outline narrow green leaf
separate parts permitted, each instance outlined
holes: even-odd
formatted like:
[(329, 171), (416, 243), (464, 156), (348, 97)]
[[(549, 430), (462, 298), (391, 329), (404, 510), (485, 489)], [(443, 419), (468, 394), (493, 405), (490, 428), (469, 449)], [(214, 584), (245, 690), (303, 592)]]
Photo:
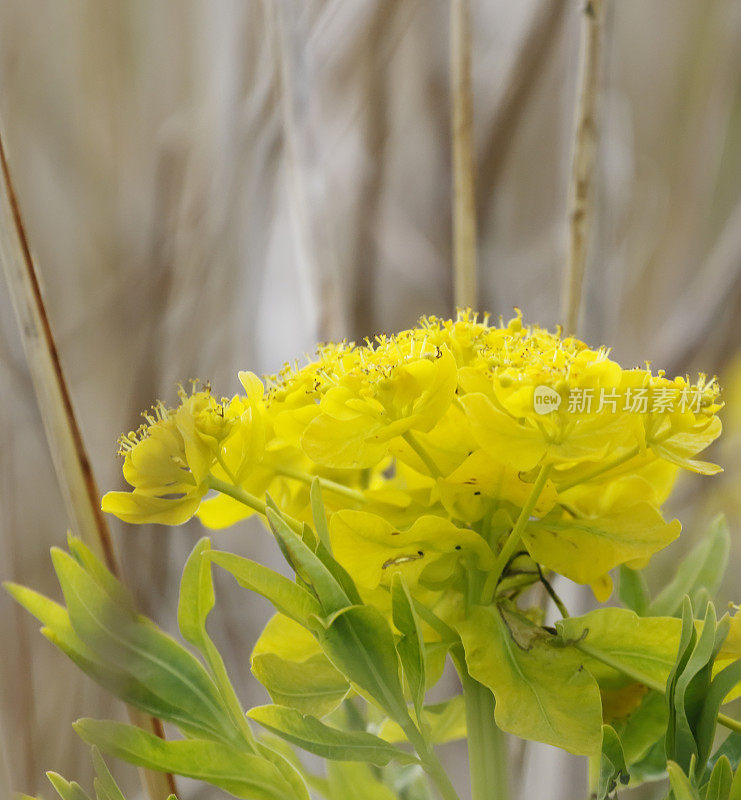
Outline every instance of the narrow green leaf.
[(609, 725), (602, 725), (602, 748), (600, 764), (600, 772), (598, 785), (597, 800), (605, 800), (616, 788), (618, 784), (627, 784), (630, 778), (621, 741), (615, 730)]
[(279, 705), (292, 707), (302, 712), (322, 717), (334, 710), (345, 698), (350, 690), (350, 686), (346, 679), (321, 652), (301, 662), (290, 661), (272, 653), (264, 653), (253, 656), (251, 664), (253, 674), (267, 690), (273, 702)]
[(322, 615), (322, 608), (317, 599), (307, 591), (279, 573), (253, 561), (230, 553), (219, 551), (211, 551), (208, 555), (211, 561), (230, 572), (240, 585), (268, 599), (279, 612), (306, 626), (312, 615), (318, 616)]
[(330, 618), (327, 629), (319, 632), (319, 641), (330, 661), (354, 684), (397, 721), (407, 723), (408, 713), (399, 675), (399, 661), (390, 627), (385, 617), (373, 606), (352, 606), (338, 612)]
[(67, 603), (70, 619), (75, 632), (94, 653), (97, 659), (126, 673), (171, 705), (181, 709), (181, 714), (197, 726), (209, 728), (220, 738), (234, 738), (236, 732), (224, 708), (217, 688), (198, 660), (182, 646), (148, 620), (131, 614), (113, 603), (109, 597), (72, 557), (55, 548), (52, 552), (53, 561)]
[(323, 543), (319, 541), (315, 551), (317, 556), (337, 582), (350, 600), (350, 604), (355, 605), (362, 605), (363, 601), (353, 579), (349, 573), (333, 556)]
[(730, 763), (727, 757), (723, 756), (719, 758), (714, 767), (704, 793), (704, 800), (728, 800), (733, 778)]
[(131, 596), (123, 585), (106, 567), (103, 563), (82, 540), (74, 536), (69, 532), (67, 539), (69, 552), (84, 569), (106, 592), (113, 601), (134, 613), (134, 608)]
[(736, 770), (741, 764), (741, 733), (733, 731), (728, 735), (720, 746), (709, 760), (708, 765), (709, 769), (713, 767), (718, 758), (724, 755), (728, 758), (733, 769)]
[(315, 477), (312, 482), (310, 492), (310, 498), (315, 530), (320, 541), (324, 546), (330, 555), (332, 551), (329, 533), (326, 511), (323, 500), (319, 477)]
[(327, 765), (329, 800), (383, 800), (398, 800), (397, 795), (377, 777), (371, 765), (363, 763), (341, 762), (330, 761)]
[(257, 750), (260, 755), (275, 766), (292, 790), (294, 800), (311, 800), (307, 783), (303, 776), (304, 769), (297, 758), (290, 759), (276, 749), (263, 742), (257, 742)]
[(663, 753), (663, 742), (668, 720), (668, 711), (665, 697), (658, 692), (650, 691), (645, 696), (640, 705), (625, 718), (614, 720), (612, 724), (619, 736), (622, 744), (626, 762), (630, 766), (643, 759), (658, 741), (661, 745)]
[[(699, 742), (697, 725), (710, 687), (713, 662), (728, 632), (729, 622), (727, 616), (717, 625), (714, 606), (709, 603), (701, 632), (683, 668), (677, 676), (668, 698), (669, 704), (673, 706), (674, 716), (670, 715), (670, 722), (675, 721), (674, 751), (667, 750), (667, 755), (688, 771), (691, 756), (695, 755), (698, 771), (703, 771), (711, 748), (717, 707), (712, 722), (708, 721), (703, 729), (703, 740)], [(723, 700), (722, 696), (718, 701), (718, 708)], [(690, 618), (687, 624), (695, 624)]]
[(223, 789), (237, 797), (252, 800), (285, 800), (292, 797), (291, 788), (274, 765), (260, 756), (240, 751), (228, 744), (196, 739), (180, 740), (165, 740), (133, 726), (106, 720), (83, 719), (74, 724), (74, 729), (83, 740), (98, 747), (103, 751), (132, 764), (160, 771), (166, 771), (209, 783)]
[(402, 636), (396, 643), (396, 647), (418, 717), (420, 717), (425, 698), (426, 682), (425, 644), (409, 590), (403, 576), (398, 572), (394, 577), (392, 585), (392, 618), (395, 626)]
[(713, 679), (708, 690), (703, 699), (700, 717), (696, 727), (696, 737), (698, 745), (698, 762), (702, 767), (709, 757), (715, 735), (718, 714), (722, 703), (731, 690), (741, 682), (741, 660), (737, 660), (720, 671)]
[(83, 791), (79, 784), (75, 782), (67, 782), (60, 774), (53, 772), (47, 772), (46, 775), (58, 795), (64, 800), (90, 800), (89, 795)]
[(290, 528), (285, 522), (272, 508), (267, 508), (267, 517), (271, 528), (287, 560), (298, 576), (313, 588), (325, 614), (330, 614), (351, 605), (348, 597), (331, 573), (318, 557)]
[(92, 747), (92, 757), (95, 770), (97, 777), (95, 783), (95, 789), (99, 800), (126, 800), (121, 792), (100, 753), (97, 747)]
[(703, 586), (713, 597), (717, 591), (727, 565), (730, 546), (730, 536), (725, 518), (721, 515), (714, 520), (707, 534), (690, 552), (680, 564), (674, 577), (650, 604), (647, 614), (651, 616), (677, 615), (681, 609), (683, 597), (688, 594), (695, 601), (694, 594)]
[(650, 603), (650, 599), (648, 587), (642, 572), (638, 570), (631, 569), (623, 564), (619, 568), (619, 597), (624, 606), (625, 606), (640, 616), (645, 616)]
[[(447, 700), (439, 703), (424, 705), (423, 712), (426, 738), (434, 744), (439, 744), (466, 738), (465, 700), (462, 695), (457, 695)], [(406, 742), (407, 738), (399, 724), (387, 718), (382, 724), (379, 731), (380, 737), (389, 742), (394, 743)]]
[(667, 761), (667, 771), (669, 776), (672, 789), (676, 800), (701, 800), (700, 796), (688, 778), (677, 763), (673, 761)]
[(294, 745), (314, 754), (331, 760), (362, 761), (381, 766), (393, 759), (406, 763), (414, 763), (418, 760), (412, 755), (369, 733), (346, 731), (328, 726), (313, 716), (302, 713), (294, 709), (276, 705), (268, 705), (255, 708), (248, 712), (249, 717), (268, 730)]
[(728, 800), (741, 800), (741, 767), (736, 767), (731, 786), (729, 791)]
[(203, 652), (209, 649), (210, 639), (206, 631), (206, 620), (215, 604), (215, 596), (209, 562), (205, 556), (210, 550), (210, 540), (204, 536), (196, 544), (186, 562), (183, 572), (180, 585), (178, 609), (178, 625), (183, 638)]

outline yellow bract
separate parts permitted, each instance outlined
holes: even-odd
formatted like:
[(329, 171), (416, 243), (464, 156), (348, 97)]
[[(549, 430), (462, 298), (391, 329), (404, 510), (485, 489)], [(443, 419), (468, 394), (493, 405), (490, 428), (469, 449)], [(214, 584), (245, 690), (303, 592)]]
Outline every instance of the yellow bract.
[[(680, 468), (711, 475), (720, 469), (696, 458), (720, 433), (718, 388), (714, 380), (669, 379), (646, 368), (622, 369), (604, 348), (593, 349), (574, 338), (523, 324), (521, 315), (495, 326), (466, 310), (455, 321), (424, 317), (414, 328), (357, 345), (346, 342), (321, 346), (314, 360), (302, 367), (288, 366), (264, 383), (252, 373), (239, 373), (245, 394), (217, 402), (207, 390), (182, 393), (177, 408), (157, 407), (143, 430), (122, 439), (124, 475), (134, 491), (108, 493), (103, 507), (130, 522), (182, 523), (196, 512), (207, 527), (226, 527), (254, 513), (267, 492), (285, 515), (313, 525), (310, 497), (311, 480), (319, 477), (336, 556), (365, 590), (386, 585), (392, 572), (403, 571), (410, 584), (451, 585), (468, 571), (488, 572), (508, 533), (501, 520), (516, 520), (529, 499), (541, 468), (549, 471), (521, 541), (538, 564), (593, 587), (602, 600), (610, 592), (609, 570), (618, 564), (641, 565), (678, 534), (678, 522), (664, 522), (660, 510)], [(231, 496), (205, 497), (213, 480), (236, 487), (233, 496), (258, 498), (247, 504)]]

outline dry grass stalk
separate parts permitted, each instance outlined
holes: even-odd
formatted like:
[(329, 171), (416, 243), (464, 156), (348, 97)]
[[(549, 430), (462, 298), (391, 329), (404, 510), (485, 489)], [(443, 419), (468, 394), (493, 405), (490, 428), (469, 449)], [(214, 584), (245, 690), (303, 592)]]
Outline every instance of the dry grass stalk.
[[(109, 569), (116, 575), (120, 573), (108, 525), (101, 511), (98, 490), (74, 411), (42, 296), (42, 292), (9, 170), (3, 140), (0, 134), (0, 254), (10, 294), (17, 317), (26, 357), (59, 482), (64, 495), (69, 517), (77, 533), (102, 556)], [(163, 800), (176, 791), (173, 776), (141, 770), (142, 781), (151, 800)], [(163, 735), (161, 722), (134, 709), (128, 709), (131, 722), (159, 735)]]
[(453, 184), (454, 295), (455, 305), (459, 307), (475, 307), (477, 303), (476, 222), (473, 139), (473, 96), (471, 78), (471, 41), (470, 0), (451, 0), (450, 45), (451, 74)]
[(569, 251), (564, 285), (562, 319), (567, 333), (577, 335), (592, 210), (592, 187), (597, 144), (597, 114), (603, 21), (603, 0), (586, 0), (583, 8), (581, 45), (575, 132), (570, 183), (569, 212)]

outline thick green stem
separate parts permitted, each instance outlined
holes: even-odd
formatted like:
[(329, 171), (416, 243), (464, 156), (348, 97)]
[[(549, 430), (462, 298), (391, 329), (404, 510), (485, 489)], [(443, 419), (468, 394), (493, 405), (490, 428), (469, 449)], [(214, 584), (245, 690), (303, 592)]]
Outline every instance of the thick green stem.
[(472, 800), (509, 800), (508, 759), (506, 737), (496, 724), (494, 713), (495, 701), (491, 691), (469, 675), (463, 654), (453, 652), (453, 659), (462, 684), (465, 706)]
[(482, 604), (489, 604), (493, 599), (497, 585), (507, 564), (519, 546), (523, 532), (546, 483), (552, 466), (547, 464), (542, 466), (528, 498), (520, 513), (514, 526), (503, 546), (492, 570), (488, 576), (482, 594)]
[(407, 737), (419, 756), (424, 769), (433, 781), (443, 800), (459, 800), (458, 795), (449, 778), (433, 749), (410, 719), (408, 726), (404, 726), (404, 730)]

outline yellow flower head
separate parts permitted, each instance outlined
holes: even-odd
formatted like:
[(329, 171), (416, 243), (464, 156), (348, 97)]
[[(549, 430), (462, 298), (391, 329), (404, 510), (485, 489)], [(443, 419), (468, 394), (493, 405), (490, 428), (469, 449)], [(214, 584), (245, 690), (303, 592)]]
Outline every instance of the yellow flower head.
[[(466, 540), (451, 551), (447, 541), (473, 530), (493, 555), (525, 508), (528, 512), (520, 541), (537, 563), (579, 582), (591, 584), (601, 598), (609, 593), (608, 571), (619, 564), (641, 565), (679, 534), (679, 522), (665, 522), (660, 511), (680, 467), (709, 475), (721, 469), (696, 458), (720, 433), (718, 383), (713, 379), (668, 378), (646, 366), (624, 370), (605, 348), (593, 348), (575, 338), (524, 324), (519, 310), (512, 320), (494, 325), (466, 309), (454, 321), (425, 316), (413, 329), (356, 344), (345, 341), (320, 347), (314, 360), (301, 367), (287, 365), (264, 384), (252, 373), (239, 373), (246, 395), (217, 402), (206, 389), (182, 394), (177, 408), (156, 407), (143, 430), (123, 438), (124, 475), (134, 491), (106, 494), (104, 508), (131, 522), (183, 522), (196, 512), (208, 527), (226, 527), (258, 510), (266, 492), (295, 521), (313, 523), (309, 490), (313, 478), (320, 478), (336, 552), (349, 572), (366, 574), (369, 591), (384, 585), (398, 567), (429, 591), (461, 575), (461, 564), (488, 563)], [(366, 547), (346, 538), (349, 518)], [(222, 493), (201, 503), (210, 485), (222, 485)]]
[(119, 440), (119, 452), (124, 458), (123, 470), (124, 478), (133, 488), (133, 492), (108, 492), (103, 499), (102, 508), (129, 522), (160, 522), (166, 524), (180, 524), (193, 516), (208, 488), (206, 481), (213, 466), (220, 456), (220, 447), (233, 431), (238, 420), (239, 398), (229, 401), (217, 401), (211, 394), (209, 386), (199, 391), (194, 381), (190, 395), (181, 386), (179, 392), (180, 404), (172, 409), (159, 402), (149, 411), (144, 413), (145, 423), (138, 430), (121, 436)]

